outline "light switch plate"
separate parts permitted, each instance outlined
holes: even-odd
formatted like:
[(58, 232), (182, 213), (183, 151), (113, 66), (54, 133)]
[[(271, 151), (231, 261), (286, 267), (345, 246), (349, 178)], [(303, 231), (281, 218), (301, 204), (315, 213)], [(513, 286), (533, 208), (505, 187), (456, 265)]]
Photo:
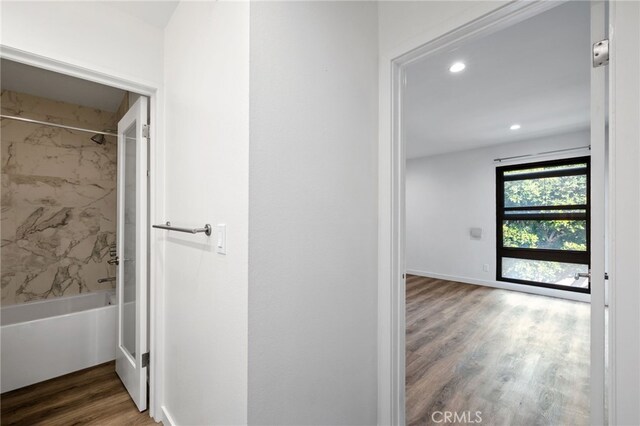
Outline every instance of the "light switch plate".
[(216, 253), (226, 255), (226, 224), (217, 224), (216, 227), (215, 241), (216, 249), (215, 247)]

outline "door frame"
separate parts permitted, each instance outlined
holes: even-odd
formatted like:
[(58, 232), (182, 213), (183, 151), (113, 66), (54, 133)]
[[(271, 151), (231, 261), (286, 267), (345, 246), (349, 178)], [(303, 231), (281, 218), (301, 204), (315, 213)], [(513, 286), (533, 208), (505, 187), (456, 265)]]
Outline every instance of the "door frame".
[[(48, 57), (0, 44), (0, 57), (20, 63), (143, 95), (149, 98), (150, 111), (149, 118), (151, 122), (148, 152), (148, 160), (150, 167), (148, 217), (150, 222), (158, 223), (164, 212), (164, 169), (163, 98), (162, 88), (156, 84), (140, 78), (124, 78), (114, 75), (106, 74), (101, 70), (78, 66), (52, 57)], [(162, 269), (164, 254), (164, 245), (157, 234), (148, 231), (150, 235), (148, 248), (149, 264), (148, 278), (149, 286), (149, 348), (150, 354), (149, 377), (149, 415), (157, 421), (163, 420), (162, 406), (163, 362), (163, 347), (164, 325), (162, 312), (164, 308), (164, 276)]]
[[(380, 57), (380, 96), (379, 173), (378, 298), (378, 425), (406, 425), (405, 410), (405, 258), (405, 149), (402, 128), (402, 88), (406, 82), (405, 67), (415, 61), (434, 54), (452, 45), (472, 40), (508, 27), (559, 5), (567, 1), (535, 1), (517, 0), (497, 7), (487, 13), (479, 14), (476, 9), (470, 9), (468, 13), (459, 15), (459, 27), (449, 21), (450, 27), (444, 30), (440, 28), (425, 34), (421, 39), (415, 38), (398, 49)], [(613, 410), (609, 410), (609, 422), (614, 417)], [(614, 371), (613, 361), (610, 356), (610, 371)], [(611, 317), (615, 307), (611, 304), (609, 308)], [(613, 84), (611, 74), (608, 84)], [(613, 336), (610, 332), (610, 343)]]

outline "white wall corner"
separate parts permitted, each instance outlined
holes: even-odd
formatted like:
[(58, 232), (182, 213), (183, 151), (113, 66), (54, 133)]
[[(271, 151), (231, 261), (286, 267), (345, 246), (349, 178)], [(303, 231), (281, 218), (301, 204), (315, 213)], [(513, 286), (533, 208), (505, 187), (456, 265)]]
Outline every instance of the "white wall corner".
[(170, 414), (166, 406), (162, 405), (161, 409), (162, 411), (162, 417), (159, 421), (165, 426), (177, 426), (177, 424), (173, 419), (173, 418)]

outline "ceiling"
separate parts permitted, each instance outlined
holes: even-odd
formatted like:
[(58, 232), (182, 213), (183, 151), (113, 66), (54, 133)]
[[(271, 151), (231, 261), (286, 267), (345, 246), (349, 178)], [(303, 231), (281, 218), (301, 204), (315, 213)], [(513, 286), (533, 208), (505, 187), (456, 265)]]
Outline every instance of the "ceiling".
[(110, 1), (105, 3), (139, 19), (151, 25), (161, 29), (165, 27), (177, 6), (180, 1), (153, 1)]
[[(590, 117), (590, 25), (589, 2), (569, 2), (497, 32), (428, 57), (407, 67), (407, 82), (404, 107), (407, 157), (412, 158), (451, 152), (581, 130), (588, 128)], [(465, 70), (456, 74), (450, 72), (449, 67), (459, 60), (466, 64)], [(519, 130), (510, 130), (510, 126), (517, 123), (522, 126)]]
[(116, 112), (124, 97), (125, 91), (85, 80), (3, 59), (0, 64), (0, 85), (2, 89), (19, 92), (55, 100), (112, 112)]

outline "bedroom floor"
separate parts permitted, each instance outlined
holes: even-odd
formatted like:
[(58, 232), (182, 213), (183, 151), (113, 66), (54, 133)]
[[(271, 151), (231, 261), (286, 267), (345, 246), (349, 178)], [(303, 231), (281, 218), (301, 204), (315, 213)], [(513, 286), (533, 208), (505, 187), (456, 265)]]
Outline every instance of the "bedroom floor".
[(474, 420), (477, 411), (485, 424), (557, 424), (586, 425), (589, 421), (589, 392), (590, 304), (416, 276), (408, 276), (406, 288), (406, 407), (407, 425), (440, 424), (445, 411), (456, 412)]

